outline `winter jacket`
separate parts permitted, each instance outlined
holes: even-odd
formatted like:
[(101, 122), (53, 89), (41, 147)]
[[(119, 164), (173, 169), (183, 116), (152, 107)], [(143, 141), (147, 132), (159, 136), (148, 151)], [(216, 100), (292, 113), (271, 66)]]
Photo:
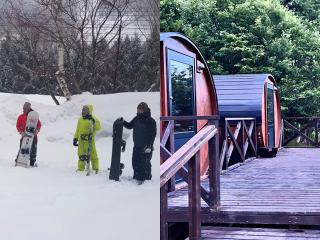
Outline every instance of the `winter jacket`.
[[(18, 132), (21, 133), (25, 131), (27, 119), (27, 113), (24, 113), (20, 115), (19, 116), (16, 123), (16, 127)], [(41, 128), (41, 124), (40, 120), (38, 120), (37, 127), (38, 130), (42, 129)], [(32, 109), (30, 112), (33, 111)]]
[[(87, 119), (83, 117), (81, 117), (78, 121), (76, 130), (74, 136), (74, 138), (78, 139), (78, 156), (85, 155), (87, 154), (88, 146), (88, 136), (90, 133), (90, 123), (92, 120)], [(100, 130), (101, 128), (100, 122), (96, 117), (92, 115), (93, 110), (93, 106), (92, 105), (88, 105), (89, 111), (94, 121), (92, 136), (91, 160), (91, 161), (95, 163), (92, 164), (98, 164), (98, 156), (97, 156), (95, 144), (95, 136), (96, 132)], [(98, 169), (98, 165), (95, 168), (93, 165), (93, 169)]]
[(151, 117), (151, 112), (149, 108), (146, 112), (138, 114), (129, 122), (124, 121), (124, 127), (130, 129), (134, 128), (133, 129), (133, 136), (134, 146), (137, 147), (152, 147), (154, 142), (157, 130), (156, 128), (156, 124), (155, 120)]

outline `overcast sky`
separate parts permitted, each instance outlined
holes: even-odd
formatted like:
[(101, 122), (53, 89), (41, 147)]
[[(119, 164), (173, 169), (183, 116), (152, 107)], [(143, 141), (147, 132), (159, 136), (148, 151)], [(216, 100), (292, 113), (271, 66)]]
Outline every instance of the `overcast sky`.
[[(131, 0), (130, 4), (125, 14), (124, 21), (125, 28), (123, 28), (123, 32), (122, 30), (123, 36), (128, 34), (131, 38), (136, 33), (141, 36), (142, 40), (145, 37), (141, 34), (140, 30), (142, 31), (145, 36), (149, 35), (150, 33), (149, 28), (150, 30), (148, 17), (146, 17), (146, 15), (151, 14), (152, 10), (148, 9), (151, 6), (144, 1), (150, 1), (148, 0)], [(18, 4), (18, 2), (22, 1), (20, 2), (23, 3), (18, 5), (22, 6), (21, 5), (26, 9), (30, 7), (32, 8), (37, 5), (34, 0), (17, 0), (13, 1)], [(3, 9), (4, 5), (7, 0), (0, 0), (0, 5)], [(112, 24), (112, 20), (110, 17), (110, 22), (109, 29), (114, 24)], [(141, 15), (141, 14), (145, 16), (143, 17), (136, 18), (137, 15)], [(105, 31), (107, 31), (108, 30), (108, 26), (107, 25)], [(113, 15), (116, 17), (116, 14)], [(138, 21), (136, 20), (139, 19)]]

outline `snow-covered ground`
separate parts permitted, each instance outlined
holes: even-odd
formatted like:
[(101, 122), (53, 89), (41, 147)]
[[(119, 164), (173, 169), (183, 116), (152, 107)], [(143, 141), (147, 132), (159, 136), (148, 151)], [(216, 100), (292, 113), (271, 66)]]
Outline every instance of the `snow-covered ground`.
[[(153, 117), (158, 121), (160, 109), (159, 93), (124, 93), (105, 95), (92, 95), (88, 93), (74, 96), (71, 101), (63, 103), (59, 106), (55, 106), (50, 96), (8, 94), (0, 93), (0, 120), (1, 124), (0, 145), (0, 240), (105, 240), (130, 239), (149, 240), (159, 239), (159, 161), (159, 124), (152, 164), (152, 171), (153, 179), (139, 186), (131, 180), (133, 174), (131, 164), (132, 144), (132, 132), (124, 129), (124, 138), (127, 142), (126, 152), (122, 154), (122, 160), (126, 165), (120, 182), (109, 181), (107, 174), (107, 169), (110, 165), (112, 142), (112, 124), (115, 119), (122, 116), (126, 120), (130, 120), (136, 115), (136, 107), (140, 101), (145, 101), (149, 104)], [(94, 114), (101, 121), (102, 129), (96, 136), (96, 145), (100, 163), (101, 172), (97, 175), (85, 176), (85, 174), (76, 172), (77, 157), (76, 148), (71, 144), (77, 121), (80, 116), (82, 106), (89, 103), (94, 105)], [(30, 101), (33, 109), (39, 112), (43, 126), (39, 134), (38, 153), (37, 161), (40, 167), (27, 169), (19, 167), (14, 167), (14, 160), (18, 152), (19, 136), (15, 128), (17, 116), (22, 113), (22, 106), (25, 101)]]

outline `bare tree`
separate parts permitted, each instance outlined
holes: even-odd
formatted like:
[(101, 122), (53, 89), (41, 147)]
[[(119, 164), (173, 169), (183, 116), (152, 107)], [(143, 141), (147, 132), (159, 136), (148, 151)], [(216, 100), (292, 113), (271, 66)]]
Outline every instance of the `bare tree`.
[(145, 58), (148, 59), (148, 64), (145, 64), (145, 72), (149, 73), (143, 87), (144, 91), (158, 91), (160, 83), (159, 79), (160, 77), (160, 71), (159, 67), (160, 63), (159, 41), (160, 23), (160, 0), (136, 0), (132, 5), (134, 16), (135, 22), (138, 28), (140, 33), (145, 37), (146, 41), (146, 47)]
[[(54, 45), (52, 45), (52, 39), (37, 27), (35, 27), (22, 20), (24, 15), (34, 7), (32, 4), (28, 9), (23, 3), (23, 1), (13, 2), (7, 1), (6, 8), (2, 9), (2, 13), (0, 18), (1, 24), (2, 38), (5, 36), (15, 42), (17, 45), (15, 50), (21, 50), (24, 56), (30, 56), (26, 61), (16, 59), (12, 59), (11, 66), (14, 66), (17, 74), (24, 72), (24, 88), (26, 92), (34, 87), (45, 87), (49, 93), (53, 96), (54, 91), (52, 82), (48, 82), (52, 74), (51, 70), (54, 63), (52, 60), (56, 57), (56, 49)], [(45, 22), (45, 15), (41, 14), (38, 18), (38, 23), (42, 21)], [(44, 79), (43, 84), (40, 86), (34, 83), (41, 81), (39, 79)], [(29, 19), (35, 19), (34, 15), (29, 14)], [(20, 78), (16, 78), (15, 81), (19, 81)], [(17, 5), (21, 6), (18, 9)], [(55, 98), (55, 102), (57, 102)]]
[[(43, 88), (47, 86), (48, 92), (57, 91), (62, 92), (55, 75), (59, 67), (59, 71), (66, 80), (66, 85), (72, 94), (88, 91), (95, 93), (103, 93), (125, 91), (157, 91), (159, 87), (159, 37), (157, 11), (155, 10), (157, 6), (156, 1), (146, 0), (145, 4), (135, 10), (139, 1), (130, 0), (63, 0), (63, 5), (59, 4), (62, 0), (7, 0), (6, 7), (0, 17), (1, 22), (0, 28), (8, 37), (7, 45), (14, 48), (15, 53), (7, 55), (6, 48), (2, 50), (0, 44), (0, 55), (13, 57), (10, 67), (15, 70), (9, 71), (5, 62), (0, 60), (0, 75), (8, 79), (12, 74), (21, 89), (21, 83), (28, 82), (31, 78), (33, 82), (28, 83), (30, 93), (35, 90), (34, 86)], [(155, 3), (154, 9), (150, 11), (147, 3)], [(17, 60), (16, 54), (26, 57), (21, 61)], [(63, 61), (57, 64), (58, 56), (63, 56)], [(1, 75), (2, 66), (6, 75)], [(139, 25), (133, 25), (140, 19)], [(60, 55), (57, 54), (60, 48)], [(7, 83), (10, 79), (5, 84), (11, 88)]]
[[(15, 29), (22, 26), (32, 28), (46, 36), (50, 37), (52, 42), (60, 47), (60, 51), (64, 48), (67, 54), (77, 54), (80, 60), (75, 67), (76, 74), (72, 75), (72, 79), (68, 79), (68, 83), (72, 85), (77, 92), (81, 91), (81, 86), (85, 88), (96, 83), (99, 78), (99, 69), (104, 63), (104, 59), (101, 59), (100, 48), (113, 42), (117, 37), (121, 39), (121, 31), (123, 27), (123, 16), (129, 4), (129, 0), (65, 0), (61, 6), (61, 0), (32, 0), (32, 4), (27, 6), (20, 1), (8, 0), (8, 6), (4, 16), (10, 19), (10, 23)], [(83, 72), (89, 66), (91, 75), (83, 74)], [(63, 80), (62, 76), (62, 67), (58, 73), (58, 79)], [(64, 93), (66, 85), (58, 81)]]
[(148, 38), (153, 31), (159, 32), (160, 30), (160, 1), (158, 0), (135, 0), (132, 4), (134, 18), (139, 30), (140, 30), (141, 34), (145, 36), (145, 38)]
[[(73, 49), (79, 56), (81, 60), (78, 65), (78, 72), (81, 73), (81, 69), (84, 69), (85, 64), (90, 66), (90, 76), (86, 76), (85, 74), (79, 74), (73, 81), (74, 85), (79, 88), (80, 83), (87, 82), (88, 85), (94, 85), (101, 76), (99, 70), (104, 63), (104, 59), (101, 59), (100, 51), (99, 50), (101, 45), (109, 45), (118, 35), (118, 43), (121, 36), (121, 31), (123, 27), (123, 16), (128, 7), (129, 0), (84, 0), (80, 1), (76, 0), (66, 0), (64, 5), (65, 25), (72, 29), (71, 34), (63, 41), (69, 45), (69, 49)], [(50, 7), (46, 2), (40, 1), (43, 6), (49, 8), (52, 16), (54, 17), (55, 9), (50, 9)], [(115, 80), (117, 70), (115, 70)]]

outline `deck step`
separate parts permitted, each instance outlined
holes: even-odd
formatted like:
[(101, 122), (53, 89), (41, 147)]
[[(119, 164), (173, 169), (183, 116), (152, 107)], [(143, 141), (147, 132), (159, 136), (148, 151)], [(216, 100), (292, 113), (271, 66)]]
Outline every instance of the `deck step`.
[(225, 240), (302, 240), (309, 239), (313, 240), (320, 239), (320, 230), (314, 230), (292, 229), (283, 229), (261, 228), (252, 228), (230, 227), (221, 227), (205, 226), (201, 228), (201, 239), (204, 240), (212, 239)]

